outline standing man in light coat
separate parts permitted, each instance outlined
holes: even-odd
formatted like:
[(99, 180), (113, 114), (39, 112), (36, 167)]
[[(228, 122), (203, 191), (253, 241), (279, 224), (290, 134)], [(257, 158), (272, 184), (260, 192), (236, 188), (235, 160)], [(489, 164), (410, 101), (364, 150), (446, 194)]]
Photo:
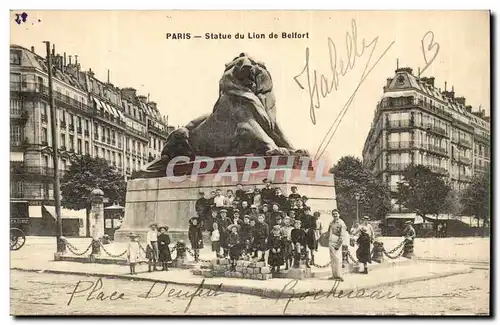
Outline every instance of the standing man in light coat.
[(329, 251), (330, 255), (332, 275), (329, 279), (343, 281), (342, 272), (342, 245), (347, 232), (347, 228), (344, 222), (340, 217), (340, 215), (337, 209), (333, 209), (332, 212), (333, 220), (329, 226)]

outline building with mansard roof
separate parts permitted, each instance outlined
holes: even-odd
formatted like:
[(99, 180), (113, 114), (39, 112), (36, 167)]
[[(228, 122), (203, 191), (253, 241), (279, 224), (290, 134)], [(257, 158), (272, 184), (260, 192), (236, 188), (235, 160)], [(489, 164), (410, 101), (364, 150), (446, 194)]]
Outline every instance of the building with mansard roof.
[(53, 47), (53, 92), (56, 109), (58, 151), (60, 159), (57, 166), (53, 166), (52, 149), (51, 111), (49, 106), (48, 89), (48, 71), (45, 57), (35, 53), (34, 48), (28, 49), (15, 45), (10, 45), (10, 128), (11, 199), (27, 201), (31, 205), (53, 205), (53, 179), (54, 169), (58, 168), (62, 174), (68, 169), (72, 155), (89, 155), (106, 159), (110, 165), (114, 166), (126, 177), (149, 161), (159, 156), (168, 134), (174, 128), (168, 127), (165, 117), (161, 115), (155, 102), (149, 101), (149, 97), (137, 95), (133, 88), (120, 89), (112, 84), (109, 79), (105, 82), (97, 79), (92, 71), (81, 71), (77, 57), (56, 54)]
[[(460, 191), (469, 184), (474, 173), (486, 172), (490, 167), (490, 120), (481, 109), (473, 111), (472, 106), (466, 104), (466, 98), (456, 96), (453, 86), (449, 91), (445, 83), (444, 91), (435, 86), (435, 77), (419, 77), (413, 74), (412, 68), (398, 68), (383, 88), (383, 95), (376, 107), (374, 117), (363, 148), (363, 160), (366, 167), (379, 179), (389, 185), (392, 192), (397, 191), (397, 185), (401, 180), (403, 170), (411, 164), (421, 164), (429, 167), (432, 171), (448, 180), (454, 189)], [(396, 203), (396, 199), (392, 198), (392, 215), (411, 217), (411, 212)]]

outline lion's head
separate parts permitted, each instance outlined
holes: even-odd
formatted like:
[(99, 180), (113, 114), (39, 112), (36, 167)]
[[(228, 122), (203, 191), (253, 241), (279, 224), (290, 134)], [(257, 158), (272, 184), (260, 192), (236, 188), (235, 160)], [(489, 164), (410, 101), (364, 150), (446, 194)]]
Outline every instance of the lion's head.
[(274, 110), (275, 106), (275, 98), (273, 92), (273, 84), (271, 76), (264, 63), (256, 61), (245, 53), (241, 53), (239, 56), (234, 58), (231, 62), (226, 64), (224, 73), (219, 83), (220, 89), (220, 93), (222, 94), (232, 90), (238, 90), (251, 92), (257, 96), (260, 100), (273, 120), (275, 120), (275, 114)]

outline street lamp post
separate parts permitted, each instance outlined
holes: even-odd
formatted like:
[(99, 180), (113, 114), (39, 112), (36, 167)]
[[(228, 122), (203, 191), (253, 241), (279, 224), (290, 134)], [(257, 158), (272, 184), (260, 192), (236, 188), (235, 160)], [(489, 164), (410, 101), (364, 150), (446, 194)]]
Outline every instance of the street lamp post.
[(358, 193), (355, 194), (356, 204), (356, 222), (359, 223), (359, 204), (360, 194)]

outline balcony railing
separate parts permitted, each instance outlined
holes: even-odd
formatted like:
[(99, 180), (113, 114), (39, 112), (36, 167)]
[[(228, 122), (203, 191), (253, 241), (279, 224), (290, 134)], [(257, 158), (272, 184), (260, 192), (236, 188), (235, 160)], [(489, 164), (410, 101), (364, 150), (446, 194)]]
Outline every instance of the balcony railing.
[(407, 149), (411, 147), (411, 142), (409, 141), (400, 141), (396, 142), (389, 142), (388, 145), (389, 149)]
[[(54, 168), (49, 167), (37, 166), (12, 165), (11, 168), (11, 173), (17, 175), (37, 175), (53, 177), (54, 175)], [(59, 169), (59, 175), (62, 177), (67, 172), (64, 170)]]
[(66, 149), (66, 146), (61, 146), (60, 149), (62, 151), (66, 151), (67, 147)]
[(74, 148), (70, 148), (69, 151), (70, 153), (74, 153), (75, 151), (75, 149)]
[(62, 129), (66, 129), (66, 122), (64, 121), (60, 121), (60, 128)]
[(111, 143), (111, 139), (109, 138), (107, 138), (106, 141), (107, 144), (110, 144)]
[(440, 127), (429, 123), (426, 126), (427, 131), (443, 136), (447, 136), (447, 134), (446, 129)]
[(88, 137), (89, 135), (89, 131), (88, 130), (84, 130), (84, 136)]
[(447, 169), (443, 167), (437, 166), (428, 166), (431, 171), (438, 174), (447, 174)]
[(46, 123), (48, 120), (48, 118), (46, 114), (41, 114), (41, 121)]
[(73, 124), (69, 124), (69, 127), (68, 128), (70, 132), (72, 132), (76, 129), (75, 128)]
[(78, 134), (82, 134), (82, 127), (77, 127), (77, 132)]
[(114, 139), (112, 139), (111, 142), (112, 145), (116, 145), (116, 140)]
[(99, 137), (98, 133), (94, 133), (94, 139), (97, 140), (99, 139)]
[(428, 151), (444, 155), (448, 154), (447, 153), (447, 149), (439, 146), (431, 145), (430, 144), (426, 146)]
[(411, 124), (409, 119), (407, 120), (400, 120), (388, 121), (387, 128), (390, 129), (396, 129), (405, 128), (409, 128)]
[(48, 146), (48, 141), (44, 140), (46, 141), (41, 141), (41, 145), (44, 146)]
[(389, 170), (394, 171), (403, 171), (411, 164), (409, 163), (389, 163)]
[[(48, 99), (49, 92), (49, 88), (40, 83), (32, 82), (10, 82), (10, 90), (19, 92), (35, 94), (41, 95)], [(64, 94), (53, 89), (53, 94), (56, 104), (64, 104), (84, 111), (90, 113), (92, 109), (91, 107)]]

